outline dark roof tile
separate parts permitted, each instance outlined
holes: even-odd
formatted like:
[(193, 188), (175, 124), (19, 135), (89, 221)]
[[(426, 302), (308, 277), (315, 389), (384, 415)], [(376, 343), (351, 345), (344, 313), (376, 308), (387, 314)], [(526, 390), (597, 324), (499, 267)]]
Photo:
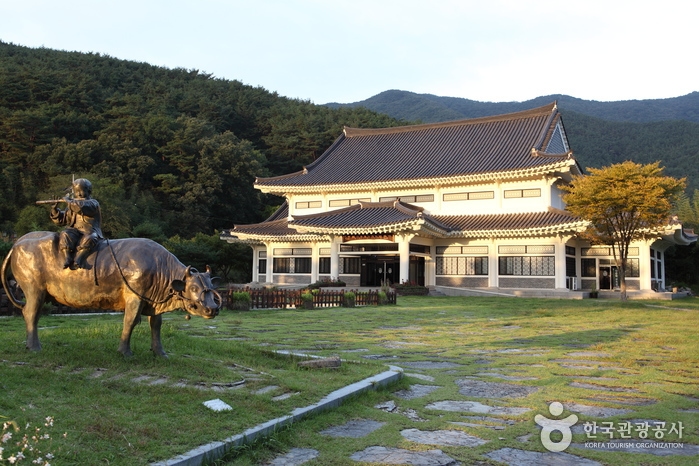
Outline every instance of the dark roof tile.
[[(452, 122), (377, 129), (363, 129), (345, 128), (344, 132), (322, 156), (299, 172), (274, 178), (259, 178), (255, 184), (259, 187), (332, 185), (404, 180), (441, 178), (486, 173), (496, 173), (549, 165), (560, 161), (560, 157), (547, 157), (545, 151), (559, 117), (555, 104), (517, 113)], [(534, 157), (531, 149), (539, 151)]]

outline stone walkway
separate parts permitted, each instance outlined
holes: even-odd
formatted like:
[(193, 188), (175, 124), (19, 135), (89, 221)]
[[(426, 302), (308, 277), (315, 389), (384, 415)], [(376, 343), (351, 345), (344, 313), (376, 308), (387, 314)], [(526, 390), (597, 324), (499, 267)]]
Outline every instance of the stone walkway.
[[(535, 425), (532, 409), (517, 403), (536, 393), (547, 390), (546, 386), (526, 385), (526, 381), (539, 380), (526, 370), (544, 365), (526, 363), (526, 356), (545, 356), (550, 350), (543, 349), (505, 348), (498, 350), (469, 350), (476, 355), (486, 356), (491, 359), (476, 359), (466, 356), (457, 360), (432, 354), (423, 360), (401, 362), (401, 356), (380, 354), (380, 348), (405, 348), (405, 356), (416, 354), (403, 334), (387, 342), (377, 342), (376, 347), (350, 351), (367, 359), (385, 360), (405, 370), (405, 376), (413, 382), (409, 389), (396, 390), (393, 394), (394, 399), (375, 406), (377, 410), (408, 417), (416, 426), (412, 428), (398, 430), (404, 441), (403, 448), (374, 445), (352, 453), (349, 458), (359, 463), (435, 466), (464, 464), (460, 460), (445, 453), (440, 447), (457, 447), (472, 449), (495, 443), (485, 432), (497, 431), (500, 439), (507, 439), (507, 430), (524, 422), (532, 424), (531, 434), (516, 436), (522, 448), (496, 447), (481, 453), (483, 463), (490, 461), (513, 465), (596, 465), (601, 464), (579, 455), (585, 450), (638, 453), (657, 456), (678, 455), (699, 455), (699, 446), (684, 444), (682, 450), (668, 448), (664, 445), (624, 448), (623, 444), (610, 442), (603, 446), (574, 442), (564, 451), (545, 451), (542, 446), (540, 427)], [(567, 380), (569, 386), (588, 392), (591, 403), (571, 402), (562, 404), (563, 413), (560, 417), (580, 415), (595, 419), (598, 425), (612, 419), (617, 423), (626, 418), (631, 423), (648, 424), (651, 430), (663, 421), (631, 418), (636, 407), (652, 404), (658, 401), (647, 395), (643, 396), (642, 386), (635, 390), (617, 386), (613, 383), (634, 372), (604, 361), (612, 356), (607, 353), (580, 351), (571, 351), (562, 358), (550, 357), (546, 366), (566, 369), (565, 375), (550, 375)], [(392, 424), (370, 419), (357, 419), (317, 432), (319, 436), (361, 438), (374, 432), (395, 429)], [(321, 451), (295, 448), (269, 462), (266, 466), (297, 466), (305, 463), (322, 464)], [(445, 386), (434, 381), (449, 373), (451, 386), (462, 398), (424, 402), (421, 410), (402, 407), (404, 401), (428, 398)], [(419, 428), (427, 413), (462, 413), (463, 421), (450, 422), (454, 429), (427, 430)], [(523, 357), (522, 361), (511, 368), (487, 368), (501, 355)], [(458, 371), (475, 364), (484, 368), (469, 377)], [(572, 435), (587, 435), (581, 420), (571, 428)], [(613, 370), (618, 376), (590, 376), (590, 371)], [(420, 329), (413, 327), (397, 327), (395, 332)], [(555, 401), (556, 392), (552, 390), (550, 400)]]

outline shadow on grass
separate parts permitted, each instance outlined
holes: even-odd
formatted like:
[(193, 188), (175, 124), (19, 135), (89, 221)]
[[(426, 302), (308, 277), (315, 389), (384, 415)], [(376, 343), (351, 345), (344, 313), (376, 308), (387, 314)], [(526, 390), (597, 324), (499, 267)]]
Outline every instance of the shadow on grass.
[(600, 343), (607, 343), (627, 337), (629, 333), (637, 330), (623, 329), (590, 329), (592, 330), (575, 331), (551, 335), (531, 336), (499, 341), (499, 344), (515, 347), (520, 347), (524, 348), (530, 345), (541, 347), (555, 347), (578, 348), (594, 345)]

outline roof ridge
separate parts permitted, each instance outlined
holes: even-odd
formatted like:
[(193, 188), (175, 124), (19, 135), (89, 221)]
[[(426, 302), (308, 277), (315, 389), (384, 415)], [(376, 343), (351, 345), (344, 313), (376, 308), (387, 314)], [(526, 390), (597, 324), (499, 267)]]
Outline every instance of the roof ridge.
[(424, 130), (437, 128), (472, 125), (500, 121), (508, 121), (555, 113), (557, 109), (557, 103), (555, 102), (544, 106), (512, 113), (451, 121), (413, 125), (400, 126), (384, 128), (355, 128), (344, 126), (343, 132), (346, 137), (368, 136), (373, 135), (391, 134)]

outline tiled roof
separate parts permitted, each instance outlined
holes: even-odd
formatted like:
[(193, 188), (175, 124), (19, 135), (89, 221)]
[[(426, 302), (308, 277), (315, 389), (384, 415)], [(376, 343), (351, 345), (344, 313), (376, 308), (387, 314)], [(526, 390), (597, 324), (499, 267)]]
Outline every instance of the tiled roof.
[(449, 237), (512, 237), (524, 234), (550, 234), (566, 231), (582, 231), (588, 223), (566, 212), (554, 209), (544, 212), (509, 214), (469, 215), (442, 215), (432, 216), (424, 213), (424, 209), (398, 201), (378, 203), (361, 203), (354, 206), (323, 213), (301, 216), (295, 216), (289, 221), (285, 218), (263, 222), (259, 224), (238, 226), (221, 236), (221, 239), (235, 238), (242, 240), (285, 239), (291, 241), (307, 240), (314, 235), (316, 239), (328, 234), (350, 234), (411, 231), (444, 238)]
[(429, 230), (443, 230), (439, 225), (431, 221), (430, 217), (423, 214), (423, 208), (399, 201), (391, 201), (389, 202), (364, 202), (345, 208), (317, 214), (302, 216), (294, 216), (289, 225), (301, 232), (346, 233), (358, 231), (395, 231), (423, 224)]
[(571, 154), (547, 154), (546, 150), (561, 116), (554, 104), (522, 112), (460, 121), (377, 129), (365, 129), (345, 128), (344, 132), (324, 154), (302, 171), (274, 178), (259, 178), (255, 186), (265, 191), (289, 192), (302, 187), (376, 183), (403, 180), (441, 179), (479, 174), (518, 171), (561, 164), (562, 159)]
[(585, 229), (587, 222), (564, 211), (550, 208), (545, 212), (522, 213), (508, 214), (458, 215), (440, 215), (434, 216), (434, 220), (450, 229), (450, 236), (469, 237), (487, 236), (492, 237), (507, 237), (516, 236), (525, 232), (529, 234), (537, 233), (551, 233), (561, 231), (581, 231)]

